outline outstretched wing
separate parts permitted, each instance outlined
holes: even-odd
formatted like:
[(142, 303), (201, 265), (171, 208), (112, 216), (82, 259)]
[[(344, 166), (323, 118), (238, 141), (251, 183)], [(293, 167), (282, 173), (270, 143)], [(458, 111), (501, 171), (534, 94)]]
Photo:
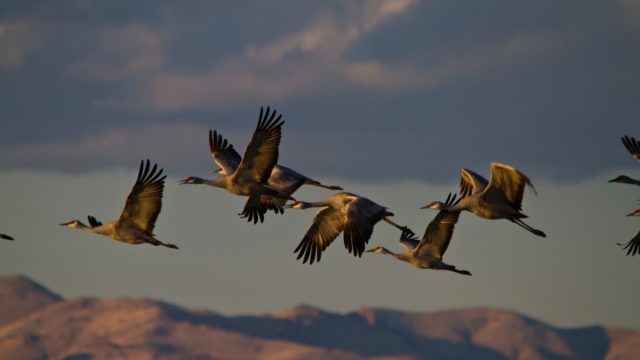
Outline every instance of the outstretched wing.
[(260, 110), (260, 116), (257, 127), (250, 142), (247, 147), (240, 163), (237, 168), (234, 176), (243, 179), (250, 179), (259, 183), (266, 183), (270, 175), (273, 168), (277, 163), (279, 152), (279, 147), (281, 136), (281, 128), (284, 123), (281, 119), (281, 115), (276, 115), (276, 111), (271, 112), (268, 106), (266, 111)]
[(621, 139), (625, 147), (628, 151), (636, 160), (640, 161), (640, 142), (638, 142), (635, 138), (624, 135)]
[(150, 169), (150, 162), (147, 158), (146, 163), (143, 160), (140, 165), (138, 176), (135, 184), (128, 197), (124, 208), (118, 221), (129, 221), (137, 225), (143, 230), (149, 233), (152, 233), (154, 225), (162, 206), (162, 200), (165, 176), (161, 176), (164, 169), (157, 170), (157, 163)]
[(500, 198), (504, 196), (515, 210), (521, 210), (521, 207), (525, 186), (529, 186), (535, 193), (535, 189), (529, 178), (517, 169), (505, 164), (495, 162), (491, 164), (491, 177), (488, 186), (486, 187), (485, 194), (488, 198)]
[[(428, 224), (421, 241), (416, 250), (416, 251), (420, 257), (422, 251), (428, 251), (429, 246), (425, 245), (430, 244), (435, 251), (435, 255), (441, 259), (448, 247), (454, 231), (455, 225), (458, 221), (460, 212), (451, 212), (442, 210), (437, 213), (435, 218)], [(456, 195), (449, 194), (445, 202), (446, 205), (451, 206), (460, 201), (460, 199), (456, 200)]]
[(349, 202), (346, 207), (346, 222), (344, 232), (344, 244), (346, 249), (355, 256), (361, 257), (372, 234), (374, 225), (382, 219), (386, 213), (386, 209), (370, 200), (362, 197), (357, 197)]
[(284, 214), (284, 206), (287, 200), (267, 195), (261, 195), (259, 196), (250, 196), (244, 206), (242, 213), (238, 214), (243, 218), (246, 218), (248, 222), (253, 222), (255, 225), (258, 221), (262, 223), (264, 220), (264, 216), (268, 210), (274, 211), (277, 214)]
[(94, 228), (103, 225), (102, 222), (99, 221), (94, 217), (90, 215), (86, 218), (88, 218), (88, 221), (91, 227)]
[(623, 246), (623, 250), (627, 250), (626, 256), (627, 255), (635, 256), (635, 255), (640, 253), (640, 232), (637, 232), (639, 233), (635, 235), (635, 237), (625, 244), (619, 244), (617, 245)]
[(298, 253), (297, 260), (303, 257), (303, 263), (309, 262), (310, 265), (317, 261), (319, 262), (323, 251), (330, 245), (345, 227), (345, 216), (340, 212), (331, 208), (325, 208), (318, 211), (314, 218), (312, 225), (308, 230), (303, 239), (293, 252)]
[(460, 194), (462, 198), (478, 193), (484, 190), (488, 183), (486, 179), (480, 175), (470, 170), (462, 168), (461, 172), (460, 189)]
[(234, 173), (242, 159), (240, 155), (227, 140), (214, 130), (209, 132), (209, 143), (211, 156), (216, 164), (220, 169), (220, 173), (223, 175), (229, 175)]
[(407, 250), (413, 250), (419, 245), (420, 241), (411, 232), (404, 230), (406, 231), (402, 231), (399, 241), (402, 246)]

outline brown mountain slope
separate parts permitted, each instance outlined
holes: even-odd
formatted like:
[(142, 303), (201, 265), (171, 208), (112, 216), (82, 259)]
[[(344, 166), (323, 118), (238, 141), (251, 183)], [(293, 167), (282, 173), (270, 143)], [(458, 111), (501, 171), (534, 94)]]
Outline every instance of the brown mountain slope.
[[(496, 309), (478, 308), (427, 313), (412, 313), (386, 310), (364, 309), (348, 314), (336, 314), (305, 306), (260, 316), (225, 316), (205, 311), (192, 311), (161, 302), (141, 299), (75, 299), (55, 303), (35, 310), (29, 315), (0, 327), (0, 359), (57, 359), (78, 360), (120, 358), (151, 359), (338, 359), (604, 359), (637, 359), (640, 352), (640, 333), (629, 330), (595, 327), (575, 329), (559, 329), (515, 313)], [(4, 279), (0, 277), (0, 289), (4, 286)]]
[(0, 316), (0, 326), (9, 323), (26, 315), (36, 310), (43, 308), (61, 300), (61, 297), (51, 292), (45, 288), (26, 277), (14, 275), (15, 276), (6, 276), (0, 277)]

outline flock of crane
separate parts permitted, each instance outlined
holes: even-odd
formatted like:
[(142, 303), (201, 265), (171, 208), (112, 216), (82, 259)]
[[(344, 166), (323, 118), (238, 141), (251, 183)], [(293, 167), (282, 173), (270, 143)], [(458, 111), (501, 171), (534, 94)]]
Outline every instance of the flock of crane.
[[(210, 153), (218, 168), (210, 173), (221, 175), (213, 180), (190, 176), (183, 180), (180, 184), (202, 184), (225, 189), (231, 193), (248, 198), (240, 216), (255, 224), (263, 221), (269, 210), (280, 215), (287, 209), (320, 208), (303, 238), (294, 251), (302, 262), (311, 264), (320, 261), (323, 251), (343, 232), (344, 246), (354, 256), (361, 257), (377, 223), (383, 221), (401, 230), (400, 243), (406, 250), (402, 253), (394, 253), (379, 245), (365, 252), (386, 254), (419, 268), (452, 271), (466, 276), (472, 273), (445, 263), (443, 259), (462, 211), (467, 211), (485, 219), (507, 219), (537, 236), (546, 237), (545, 233), (530, 226), (522, 220), (528, 216), (521, 212), (525, 186), (535, 190), (529, 178), (517, 169), (503, 163), (492, 163), (490, 181), (469, 169), (462, 169), (459, 195), (449, 193), (444, 202), (434, 201), (421, 208), (438, 210), (437, 215), (428, 225), (420, 240), (409, 227), (399, 225), (389, 218), (394, 215), (387, 208), (359, 195), (347, 192), (338, 192), (318, 202), (306, 202), (293, 199), (292, 194), (305, 184), (332, 190), (343, 190), (340, 186), (328, 186), (277, 163), (283, 123), (282, 116), (268, 108), (261, 108), (257, 127), (242, 157), (218, 131), (209, 131)], [(115, 240), (131, 244), (145, 243), (177, 249), (177, 245), (160, 242), (152, 232), (161, 209), (165, 177), (157, 165), (147, 160), (141, 162), (136, 181), (128, 197), (124, 208), (118, 219), (104, 224), (92, 216), (88, 216), (88, 226), (76, 219), (60, 225), (110, 237)], [(621, 140), (633, 157), (640, 161), (640, 143), (633, 138), (625, 136)], [(624, 246), (628, 256), (640, 253), (640, 232)], [(640, 181), (622, 175), (609, 182), (640, 185)], [(9, 235), (0, 234), (1, 239), (14, 240)], [(640, 216), (639, 209), (627, 216)]]

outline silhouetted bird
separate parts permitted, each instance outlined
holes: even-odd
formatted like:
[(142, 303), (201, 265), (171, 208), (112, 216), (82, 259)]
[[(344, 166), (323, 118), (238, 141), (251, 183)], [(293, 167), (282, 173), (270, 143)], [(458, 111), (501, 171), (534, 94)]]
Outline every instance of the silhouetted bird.
[[(619, 246), (623, 246), (623, 250), (627, 250), (626, 256), (630, 255), (634, 256), (639, 253), (640, 253), (640, 233), (639, 231), (637, 235), (625, 244), (618, 243)], [(639, 209), (627, 215), (628, 216), (640, 216), (640, 209)]]
[[(625, 147), (631, 155), (633, 157), (640, 162), (640, 142), (633, 138), (625, 135), (621, 139)], [(621, 175), (609, 181), (610, 182), (629, 184), (636, 185), (640, 186), (640, 181), (629, 177), (625, 175)]]

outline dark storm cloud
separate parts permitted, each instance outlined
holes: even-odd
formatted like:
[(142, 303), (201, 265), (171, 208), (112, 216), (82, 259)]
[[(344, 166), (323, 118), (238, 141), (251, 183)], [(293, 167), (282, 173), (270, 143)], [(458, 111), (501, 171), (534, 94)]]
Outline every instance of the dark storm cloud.
[[(9, 46), (0, 51), (0, 84), (2, 131), (0, 135), (0, 167), (9, 168), (24, 167), (79, 171), (113, 165), (128, 165), (146, 152), (157, 153), (179, 172), (202, 172), (208, 157), (206, 153), (206, 129), (215, 128), (235, 137), (236, 147), (241, 149), (251, 132), (259, 105), (274, 104), (285, 116), (282, 162), (321, 175), (376, 180), (413, 178), (428, 181), (453, 180), (462, 166), (484, 171), (490, 161), (509, 162), (536, 176), (571, 181), (632, 164), (618, 140), (623, 133), (640, 137), (640, 46), (639, 7), (632, 2), (566, 2), (544, 1), (526, 6), (508, 1), (466, 2), (384, 0), (360, 2), (296, 2), (286, 3), (160, 2), (119, 5), (101, 2), (48, 3), (38, 6), (17, 2), (0, 16), (0, 40)], [(177, 132), (184, 136), (160, 136), (159, 131)], [(118, 146), (107, 146), (116, 136)]]

